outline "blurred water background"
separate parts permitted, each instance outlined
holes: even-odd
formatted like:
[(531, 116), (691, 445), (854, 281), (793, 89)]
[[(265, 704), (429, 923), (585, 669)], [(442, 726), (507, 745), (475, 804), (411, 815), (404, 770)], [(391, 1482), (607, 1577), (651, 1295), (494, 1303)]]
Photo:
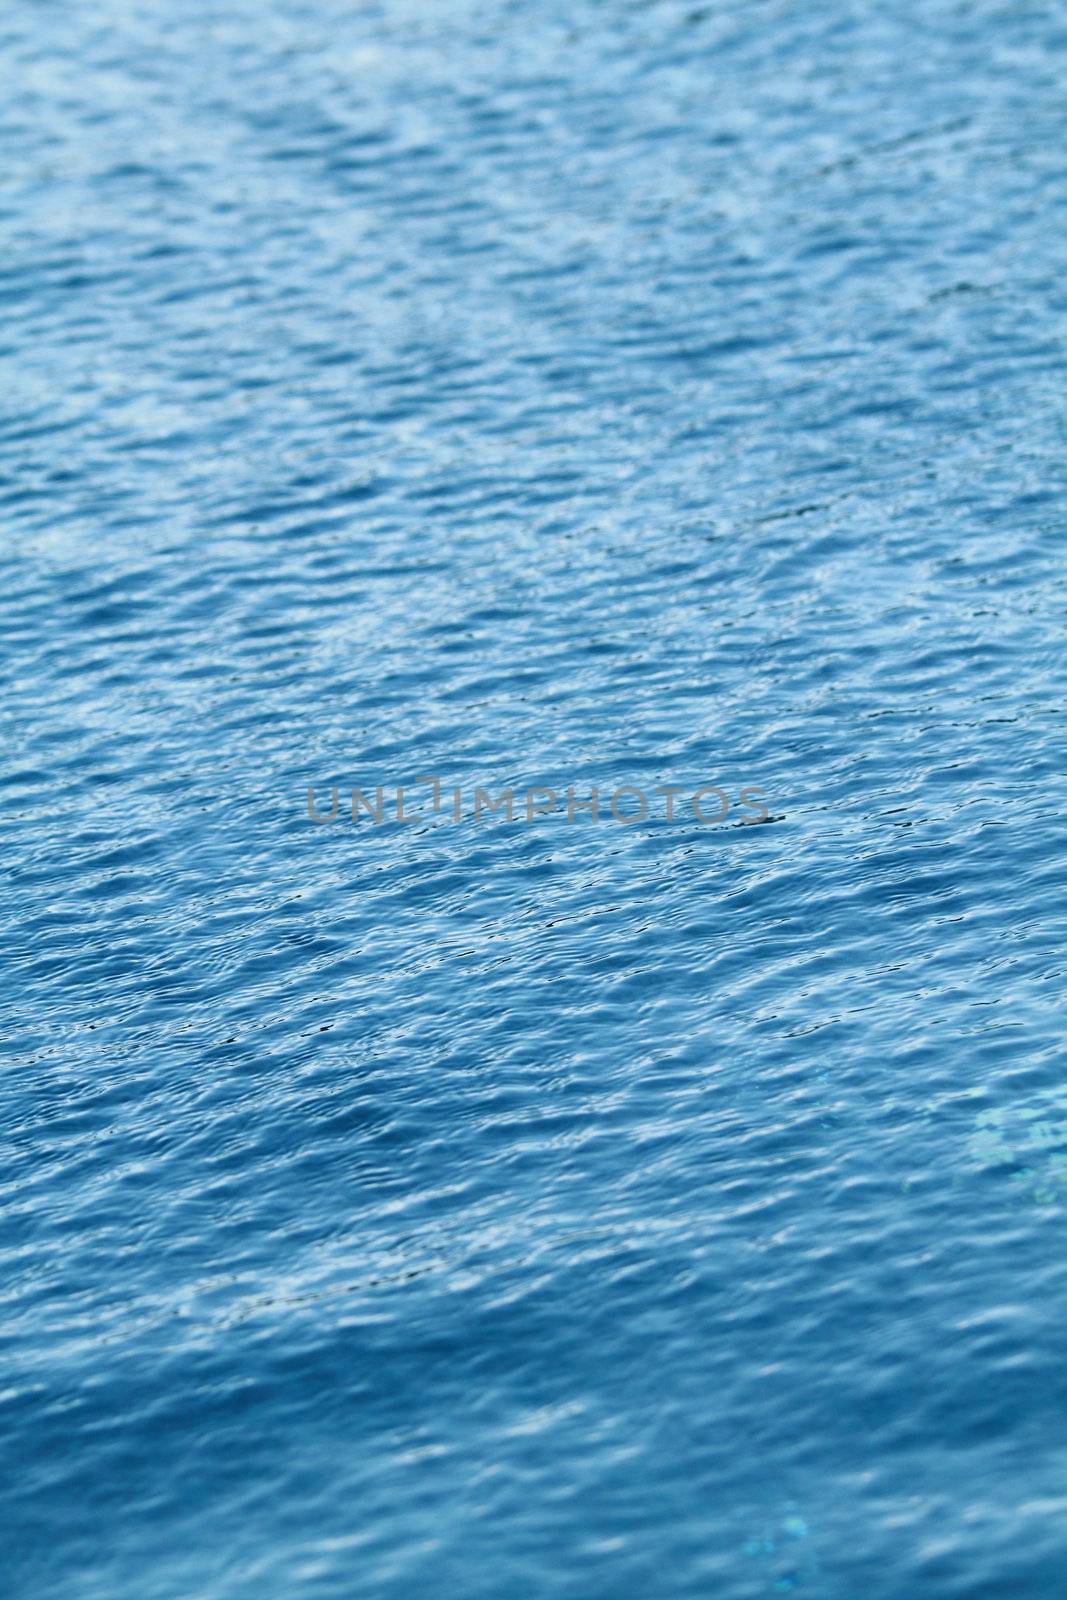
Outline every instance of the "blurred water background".
[[(1064, 686), (1067, 9), (1033, 0), (521, 0), (116, 0), (14, 4), (0, 18), (0, 633), (3, 645), (0, 1388), (5, 1593), (20, 1600), (431, 1600), (742, 1600), (793, 1591), (828, 1600), (1062, 1596), (1067, 1578), (1067, 1064), (1064, 1047)], [(314, 827), (305, 786), (394, 784), (430, 772), (451, 783), (762, 785), (777, 820), (761, 828), (579, 821)]]

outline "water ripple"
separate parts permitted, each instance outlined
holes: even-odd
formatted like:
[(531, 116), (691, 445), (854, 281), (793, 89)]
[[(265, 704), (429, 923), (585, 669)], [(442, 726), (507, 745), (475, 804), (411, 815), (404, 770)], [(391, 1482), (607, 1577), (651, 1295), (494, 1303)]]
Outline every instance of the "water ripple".
[[(1062, 342), (1066, 322), (1061, 19), (1048, 6), (741, 3), (339, 0), (32, 7), (18, 0), (0, 24), (2, 657), (3, 1219), (5, 1571), (12, 1596), (233, 1600), (271, 1595), (480, 1597), (1058, 1595), (1064, 1570), (1063, 1359), (1065, 849)], [(772, 826), (577, 818), (310, 824), (306, 789), (395, 787), (431, 775), (472, 797), (475, 785), (760, 787)]]

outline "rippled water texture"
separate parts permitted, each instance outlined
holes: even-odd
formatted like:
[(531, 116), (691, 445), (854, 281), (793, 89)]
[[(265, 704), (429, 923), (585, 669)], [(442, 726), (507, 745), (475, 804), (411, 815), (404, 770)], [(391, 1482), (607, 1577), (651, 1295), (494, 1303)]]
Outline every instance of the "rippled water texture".
[[(1067, 1064), (1063, 1047), (1065, 439), (1062, 364), (1067, 311), (1067, 11), (1063, 5), (933, 0), (540, 0), (180, 0), (15, 4), (0, 20), (0, 467), (4, 901), (0, 1426), (5, 1594), (28, 1600), (742, 1600), (794, 1591), (822, 1600), (1061, 1599), (1067, 1585)], [(750, 828), (674, 819), (311, 824), (305, 787), (390, 785), (430, 773), (451, 784), (762, 785), (776, 821)]]

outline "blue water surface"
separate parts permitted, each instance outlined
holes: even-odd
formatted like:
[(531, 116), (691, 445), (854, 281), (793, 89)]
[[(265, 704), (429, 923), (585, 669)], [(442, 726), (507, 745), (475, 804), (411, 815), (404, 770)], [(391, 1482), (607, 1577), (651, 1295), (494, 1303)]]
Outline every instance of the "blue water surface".
[[(15, 1600), (737, 1600), (794, 1592), (820, 1600), (1061, 1600), (1067, 1589), (1067, 1056), (1064, 1046), (1067, 459), (1067, 6), (1038, 0), (12, 0), (0, 19), (0, 585), (3, 896), (0, 1434), (3, 1593)], [(768, 824), (575, 816), (351, 822), (347, 795), (434, 774), (447, 786), (762, 787)], [(308, 820), (306, 786), (345, 797), (336, 825)]]

